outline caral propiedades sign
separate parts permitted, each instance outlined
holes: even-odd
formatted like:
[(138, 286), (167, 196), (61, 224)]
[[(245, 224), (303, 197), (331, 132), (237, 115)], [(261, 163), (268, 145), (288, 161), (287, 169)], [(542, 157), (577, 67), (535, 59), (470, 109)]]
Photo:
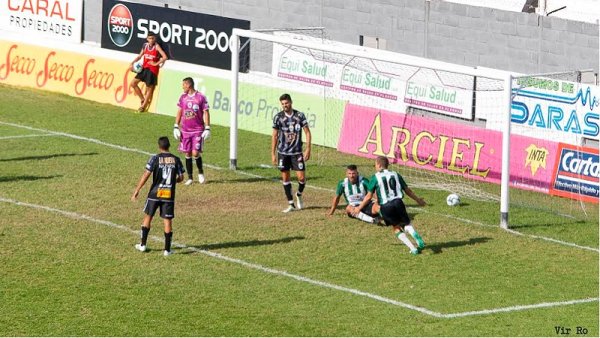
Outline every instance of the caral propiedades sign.
[(15, 32), (23, 36), (30, 36), (34, 39), (52, 39), (78, 43), (82, 42), (82, 30), (83, 0), (2, 0), (0, 3), (0, 30)]
[[(250, 29), (249, 21), (167, 8), (114, 0), (103, 0), (101, 47), (111, 49), (139, 54), (149, 32), (155, 33), (170, 59), (211, 67), (223, 69), (231, 69), (231, 55), (230, 38), (233, 28)], [(240, 61), (240, 65), (247, 68), (249, 54), (244, 54)]]

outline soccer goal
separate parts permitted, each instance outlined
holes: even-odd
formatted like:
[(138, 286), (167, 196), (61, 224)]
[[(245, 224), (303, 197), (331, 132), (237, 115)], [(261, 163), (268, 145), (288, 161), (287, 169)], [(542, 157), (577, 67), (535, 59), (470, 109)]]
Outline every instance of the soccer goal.
[[(501, 227), (509, 227), (509, 207), (520, 206), (535, 208), (540, 206), (539, 195), (549, 200), (541, 208), (551, 210), (557, 197), (548, 195), (547, 181), (538, 179), (538, 173), (552, 171), (543, 155), (550, 148), (551, 136), (543, 135), (541, 140), (519, 126), (516, 133), (511, 133), (511, 112), (514, 108), (513, 100), (529, 83), (509, 73), (491, 69), (462, 66), (327, 40), (321, 30), (251, 31), (234, 29), (232, 38), (231, 101), (230, 120), (230, 169), (238, 167), (238, 130), (245, 130), (271, 135), (271, 119), (280, 110), (278, 98), (283, 92), (292, 95), (294, 108), (305, 113), (311, 129), (313, 144), (336, 149), (342, 153), (368, 158), (385, 155), (414, 187), (456, 193), (466, 201), (497, 204)], [(313, 159), (327, 170), (337, 160), (313, 152)], [(522, 192), (516, 192), (514, 201), (509, 200), (509, 193), (515, 189)], [(565, 204), (577, 204), (573, 199), (561, 197)], [(251, 166), (259, 166), (263, 163), (245, 163)]]

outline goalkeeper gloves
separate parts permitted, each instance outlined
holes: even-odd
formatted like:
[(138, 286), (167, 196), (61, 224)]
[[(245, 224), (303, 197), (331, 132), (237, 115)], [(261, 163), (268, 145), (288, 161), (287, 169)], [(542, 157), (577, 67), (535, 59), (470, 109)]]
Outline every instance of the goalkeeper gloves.
[(181, 132), (179, 128), (178, 124), (174, 124), (173, 135), (176, 140), (180, 140), (181, 136)]
[(206, 141), (210, 138), (211, 133), (210, 132), (210, 127), (206, 127), (204, 131), (203, 130), (201, 137), (202, 135), (203, 140)]

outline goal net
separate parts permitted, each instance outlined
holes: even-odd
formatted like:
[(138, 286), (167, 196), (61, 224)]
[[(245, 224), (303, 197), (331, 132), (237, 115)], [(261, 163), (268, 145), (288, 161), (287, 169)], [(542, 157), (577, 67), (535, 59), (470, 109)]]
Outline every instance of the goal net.
[[(503, 171), (511, 170), (510, 181), (507, 175), (504, 180), (519, 191), (511, 201), (519, 205), (537, 207), (536, 196), (552, 198), (536, 175), (540, 170), (551, 171), (539, 159), (548, 147), (544, 138), (539, 140), (529, 131), (519, 131), (510, 138), (511, 159), (503, 165), (503, 135), (507, 129), (511, 87), (506, 74), (495, 70), (466, 67), (331, 41), (320, 30), (244, 32), (238, 51), (239, 63), (232, 66), (236, 70), (232, 83), (232, 97), (237, 99), (238, 104), (232, 137), (237, 137), (234, 130), (244, 130), (272, 135), (272, 117), (280, 110), (279, 96), (286, 92), (293, 98), (293, 107), (306, 115), (312, 135), (313, 158), (308, 164), (320, 166), (319, 170), (338, 170), (341, 176), (345, 165), (355, 162), (366, 176), (372, 173), (372, 158), (386, 155), (413, 188), (445, 191), (441, 196), (457, 192), (465, 204), (492, 203), (501, 206)], [(268, 166), (270, 158), (241, 155), (239, 159), (244, 167)], [(497, 224), (497, 213), (482, 221)], [(232, 167), (237, 165), (237, 153), (231, 153)], [(264, 145), (261, 151), (268, 154), (268, 148)], [(239, 147), (232, 139), (232, 149)], [(338, 152), (325, 151), (334, 147)], [(550, 202), (545, 208), (552, 210)]]
[[(537, 75), (516, 76), (512, 81), (512, 109), (511, 142), (517, 143), (516, 151), (520, 151), (524, 159), (511, 166), (511, 213), (518, 220), (520, 215), (531, 215), (530, 210), (542, 210), (556, 215), (556, 224), (567, 226), (576, 224), (581, 220), (598, 220), (598, 207), (600, 170), (598, 144), (600, 97), (600, 91), (597, 86), (581, 83), (581, 71), (572, 71)], [(526, 224), (536, 223), (530, 219), (521, 223)], [(542, 192), (534, 195), (526, 190)], [(519, 170), (525, 171), (517, 176)]]

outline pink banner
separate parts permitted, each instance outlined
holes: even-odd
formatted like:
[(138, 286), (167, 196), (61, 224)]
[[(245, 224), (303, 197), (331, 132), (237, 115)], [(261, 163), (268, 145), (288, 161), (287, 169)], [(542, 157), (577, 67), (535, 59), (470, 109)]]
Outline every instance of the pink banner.
[[(347, 104), (345, 109), (343, 122), (338, 147), (339, 151), (366, 157), (386, 156), (398, 164), (457, 175), (492, 183), (500, 183), (501, 174), (502, 136), (500, 132), (474, 126), (415, 116)], [(511, 139), (511, 185), (524, 189), (548, 192), (552, 178), (552, 172), (556, 158), (557, 143), (529, 137), (513, 135)]]

